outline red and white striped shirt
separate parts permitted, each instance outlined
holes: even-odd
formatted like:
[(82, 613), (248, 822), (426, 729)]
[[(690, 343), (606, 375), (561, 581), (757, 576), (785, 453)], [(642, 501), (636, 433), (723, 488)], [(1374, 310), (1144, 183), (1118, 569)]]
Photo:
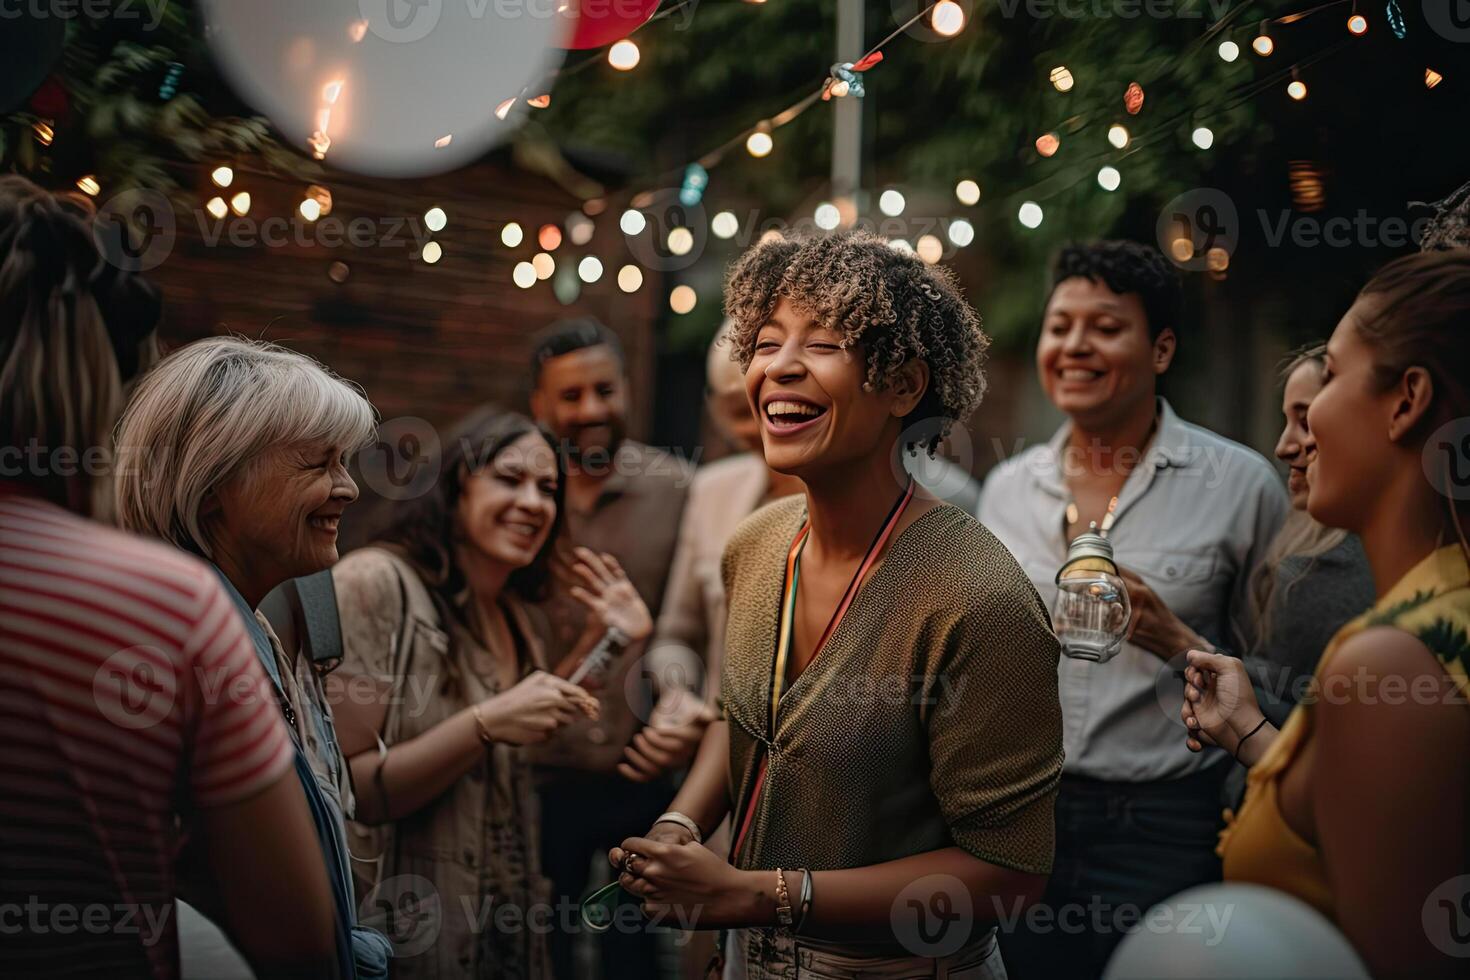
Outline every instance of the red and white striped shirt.
[(179, 969), (174, 897), (180, 822), (186, 831), (195, 809), (238, 802), (261, 791), (291, 769), (293, 750), (269, 685), (234, 607), (210, 569), (183, 553), (88, 520), (0, 483), (0, 976), (81, 975), (176, 977)]

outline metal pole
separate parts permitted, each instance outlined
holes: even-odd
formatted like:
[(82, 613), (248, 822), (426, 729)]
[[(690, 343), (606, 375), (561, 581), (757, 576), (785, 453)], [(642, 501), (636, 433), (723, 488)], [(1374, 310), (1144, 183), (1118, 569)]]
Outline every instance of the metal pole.
[[(845, 217), (856, 215), (857, 196), (861, 189), (862, 122), (863, 101), (852, 95), (833, 100), (834, 124), (831, 177), (832, 193)], [(864, 52), (864, 0), (837, 0), (836, 62), (856, 62)], [(851, 199), (853, 208), (842, 208), (842, 198)]]

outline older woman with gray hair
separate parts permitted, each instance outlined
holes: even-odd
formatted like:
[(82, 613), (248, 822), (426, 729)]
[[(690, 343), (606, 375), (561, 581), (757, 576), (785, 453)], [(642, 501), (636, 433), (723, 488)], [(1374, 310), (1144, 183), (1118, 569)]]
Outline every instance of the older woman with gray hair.
[(337, 905), (339, 957), (345, 976), (386, 977), (388, 946), (384, 936), (356, 927), (344, 818), (354, 810), (350, 778), (337, 741), (320, 674), (311, 659), (286, 650), (257, 607), (271, 590), (288, 580), (324, 570), (337, 562), (337, 522), (359, 493), (346, 468), (349, 455), (372, 439), (376, 413), (358, 389), (307, 357), (274, 345), (225, 336), (199, 341), (170, 354), (140, 381), (118, 425), (117, 520), (127, 529), (159, 537), (212, 563), (244, 620), (297, 748), (297, 773), (313, 815)]

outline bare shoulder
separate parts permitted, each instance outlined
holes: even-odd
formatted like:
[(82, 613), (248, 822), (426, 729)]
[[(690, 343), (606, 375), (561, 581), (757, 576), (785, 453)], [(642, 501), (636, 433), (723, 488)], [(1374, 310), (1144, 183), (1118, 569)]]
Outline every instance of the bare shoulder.
[(1334, 741), (1349, 744), (1363, 738), (1398, 742), (1404, 747), (1442, 745), (1445, 738), (1470, 738), (1470, 703), (1438, 658), (1416, 636), (1392, 626), (1375, 626), (1354, 635), (1338, 648), (1319, 671), (1317, 701), (1314, 710), (1318, 730), (1328, 751)]

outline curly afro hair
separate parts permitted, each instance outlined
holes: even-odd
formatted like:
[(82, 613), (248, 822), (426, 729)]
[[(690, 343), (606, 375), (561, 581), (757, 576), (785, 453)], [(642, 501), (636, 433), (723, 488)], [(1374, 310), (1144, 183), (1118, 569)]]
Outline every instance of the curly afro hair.
[(746, 367), (753, 358), (756, 336), (783, 298), (822, 325), (842, 335), (844, 349), (859, 345), (867, 360), (866, 381), (876, 390), (885, 389), (901, 366), (915, 356), (928, 363), (929, 385), (915, 409), (903, 421), (906, 428), (931, 419), (908, 444), (921, 446), (932, 455), (955, 421), (965, 420), (978, 406), (987, 387), (982, 365), (989, 342), (978, 315), (964, 299), (952, 274), (946, 269), (928, 266), (916, 256), (895, 250), (882, 238), (866, 232), (845, 232), (800, 240), (771, 238), (749, 249), (730, 267), (725, 286), (725, 309), (732, 322), (729, 337), (733, 357)]
[(1085, 278), (1094, 282), (1100, 280), (1113, 292), (1121, 296), (1131, 293), (1138, 294), (1145, 311), (1150, 338), (1157, 338), (1164, 329), (1173, 329), (1177, 337), (1182, 310), (1182, 286), (1177, 269), (1157, 250), (1147, 245), (1125, 240), (1104, 241), (1068, 244), (1057, 253), (1052, 270), (1052, 289), (1068, 278)]

